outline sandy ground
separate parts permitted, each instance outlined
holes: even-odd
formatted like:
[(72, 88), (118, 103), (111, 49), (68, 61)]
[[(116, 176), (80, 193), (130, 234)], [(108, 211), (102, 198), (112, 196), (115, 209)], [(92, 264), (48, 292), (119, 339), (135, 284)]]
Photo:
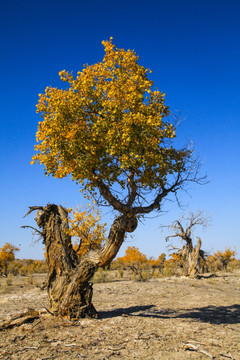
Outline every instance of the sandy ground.
[[(128, 281), (94, 284), (94, 297), (93, 302), (100, 315), (99, 320), (83, 319), (74, 323), (55, 318), (47, 314), (31, 323), (12, 328), (0, 332), (0, 359), (95, 359), (99, 360), (110, 359), (150, 359), (154, 360), (177, 359), (231, 359), (240, 360), (240, 272), (221, 274), (212, 278), (197, 280), (173, 277), (169, 278), (155, 279), (145, 282)], [(37, 310), (48, 306), (47, 293), (37, 288), (36, 284), (21, 286), (16, 284), (12, 291), (0, 293), (0, 321), (6, 320), (30, 307)]]

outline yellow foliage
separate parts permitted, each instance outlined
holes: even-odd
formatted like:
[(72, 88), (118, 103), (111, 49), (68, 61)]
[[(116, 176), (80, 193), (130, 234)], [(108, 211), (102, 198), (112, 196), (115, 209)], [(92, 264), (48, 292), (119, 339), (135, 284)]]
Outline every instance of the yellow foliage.
[(159, 256), (157, 260), (153, 259), (149, 259), (148, 261), (151, 267), (152, 266), (154, 268), (159, 267), (157, 268), (162, 268), (164, 264), (164, 263), (166, 260), (166, 255), (167, 254), (163, 253), (160, 255)]
[(229, 247), (227, 248), (226, 248), (224, 252), (218, 250), (213, 256), (213, 259), (210, 259), (209, 263), (214, 262), (215, 262), (218, 264), (218, 268), (220, 271), (223, 267), (224, 268), (226, 269), (229, 262), (237, 259), (234, 258), (235, 254), (236, 256), (236, 251), (231, 250)]
[(100, 224), (100, 213), (98, 209), (93, 205), (89, 205), (87, 209), (78, 209), (74, 211), (71, 209), (68, 211), (73, 214), (73, 218), (69, 218), (69, 226), (70, 224), (69, 234), (75, 238), (73, 245), (74, 250), (77, 251), (79, 257), (85, 255), (87, 251), (92, 250), (100, 249), (102, 244), (105, 239), (106, 228), (105, 230), (106, 224)]
[(123, 257), (119, 257), (117, 260), (127, 266), (135, 265), (139, 265), (147, 262), (147, 257), (139, 251), (139, 249), (134, 246), (130, 246), (126, 249), (125, 254)]
[(219, 258), (221, 261), (225, 263), (225, 262), (229, 262), (230, 260), (234, 260), (234, 256), (236, 255), (236, 251), (231, 250), (229, 247), (227, 248), (226, 248), (224, 252), (222, 252), (218, 250), (214, 255), (215, 258)]
[(102, 61), (90, 66), (86, 65), (83, 70), (78, 72), (75, 80), (72, 74), (64, 70), (59, 73), (61, 80), (68, 85), (64, 90), (47, 86), (44, 94), (40, 94), (37, 109), (43, 119), (38, 125), (38, 130), (36, 136), (38, 144), (34, 147), (38, 154), (33, 156), (32, 164), (38, 161), (45, 166), (46, 175), (50, 174), (57, 178), (61, 178), (71, 174), (73, 180), (79, 182), (81, 189), (93, 192), (98, 185), (98, 176), (108, 187), (117, 182), (124, 190), (128, 187), (127, 176), (132, 168), (135, 172), (135, 181), (138, 187), (150, 190), (165, 184), (168, 174), (184, 171), (185, 159), (191, 155), (189, 151), (174, 149), (171, 145), (171, 141), (175, 136), (175, 127), (168, 119), (169, 109), (165, 104), (165, 94), (153, 88), (153, 82), (148, 77), (149, 70), (138, 64), (138, 57), (134, 51), (115, 48), (111, 37), (109, 41), (103, 41), (105, 55)]
[(172, 253), (171, 256), (173, 260), (173, 261), (180, 262), (182, 261), (182, 256), (180, 256), (180, 255), (176, 253)]
[(7, 276), (8, 274), (8, 269), (10, 262), (14, 261), (15, 259), (15, 252), (20, 250), (19, 248), (9, 243), (7, 243), (1, 248), (0, 249), (0, 274), (3, 273)]

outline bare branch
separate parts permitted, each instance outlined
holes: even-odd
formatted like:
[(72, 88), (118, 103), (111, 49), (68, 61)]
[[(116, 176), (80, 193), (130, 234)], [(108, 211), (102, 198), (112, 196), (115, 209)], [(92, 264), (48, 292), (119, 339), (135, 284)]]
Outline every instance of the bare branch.
[(30, 209), (24, 216), (24, 218), (30, 214), (32, 212), (37, 210), (41, 210), (44, 211), (44, 207), (42, 206), (32, 206), (28, 208)]
[(119, 201), (112, 193), (107, 185), (96, 175), (95, 176), (95, 181), (100, 193), (103, 197), (105, 199), (109, 202), (110, 206), (111, 204), (115, 210), (117, 210), (122, 213), (127, 213), (129, 210), (129, 206)]
[(31, 226), (25, 225), (26, 226), (21, 226), (21, 228), (28, 228), (32, 229), (42, 237), (44, 237), (44, 236), (43, 232), (42, 232), (35, 228)]
[(177, 224), (180, 229), (181, 233), (184, 233), (184, 230), (182, 224), (181, 225), (180, 221), (177, 220), (176, 222)]
[(160, 209), (160, 204), (163, 199), (170, 193), (177, 191), (181, 183), (180, 176), (180, 174), (179, 173), (173, 185), (168, 188), (163, 187), (162, 185), (161, 190), (161, 191), (156, 197), (154, 201), (150, 205), (143, 207), (145, 206), (134, 207), (132, 211), (133, 214), (144, 214), (152, 212), (153, 210)]
[(177, 251), (182, 250), (180, 248), (176, 247), (171, 244), (167, 245), (167, 247), (169, 248), (169, 252), (170, 251), (179, 250)]
[(181, 237), (181, 233), (175, 233), (177, 234), (167, 236), (165, 239), (167, 242), (170, 238), (177, 237)]

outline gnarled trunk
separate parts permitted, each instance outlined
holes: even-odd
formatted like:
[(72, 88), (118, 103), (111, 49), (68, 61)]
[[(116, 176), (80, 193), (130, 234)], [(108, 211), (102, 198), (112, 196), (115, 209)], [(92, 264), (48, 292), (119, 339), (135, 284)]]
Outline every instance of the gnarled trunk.
[(195, 248), (192, 249), (189, 260), (189, 277), (197, 277), (201, 271), (201, 259), (204, 260), (201, 258), (201, 254), (200, 250), (201, 246), (202, 243), (200, 238), (198, 236), (198, 242)]
[(183, 246), (183, 248), (178, 252), (182, 257), (186, 265), (186, 271), (188, 276), (192, 278), (198, 277), (198, 276), (201, 271), (201, 260), (203, 263), (204, 259), (202, 253), (201, 249), (200, 251), (201, 245), (202, 243), (200, 238), (198, 236), (198, 242), (195, 248), (194, 248), (192, 244), (192, 240), (187, 242), (187, 244)]
[(50, 311), (55, 315), (65, 317), (72, 320), (87, 317), (98, 317), (97, 312), (92, 303), (92, 295), (93, 291), (92, 284), (89, 282), (98, 267), (104, 267), (112, 262), (124, 240), (125, 233), (134, 231), (137, 226), (137, 221), (135, 217), (130, 218), (126, 215), (119, 216), (113, 223), (110, 230), (109, 235), (102, 249), (98, 250), (90, 251), (80, 259), (78, 257), (72, 246), (70, 234), (68, 236), (68, 213), (64, 207), (50, 204), (45, 207), (32, 207), (29, 212), (38, 209), (38, 211), (35, 219), (41, 231), (44, 240), (43, 241), (46, 247), (47, 261), (49, 268), (47, 283), (47, 288), (50, 304)]

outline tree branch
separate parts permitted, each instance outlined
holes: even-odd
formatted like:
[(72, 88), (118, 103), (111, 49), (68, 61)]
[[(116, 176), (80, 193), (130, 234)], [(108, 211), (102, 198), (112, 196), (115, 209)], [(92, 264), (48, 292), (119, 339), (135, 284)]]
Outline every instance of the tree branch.
[(137, 188), (136, 184), (134, 180), (134, 171), (132, 170), (130, 170), (127, 181), (128, 190), (129, 194), (128, 199), (127, 206), (132, 206), (133, 203), (136, 197), (137, 193)]
[(28, 216), (31, 212), (38, 210), (40, 210), (44, 211), (44, 207), (42, 206), (32, 206), (28, 208), (30, 209), (24, 216), (24, 218)]
[(26, 226), (21, 226), (21, 228), (30, 228), (34, 230), (36, 232), (42, 237), (44, 238), (44, 233), (35, 228), (31, 226), (25, 225)]
[(167, 189), (165, 187), (161, 187), (161, 193), (158, 194), (153, 202), (148, 206), (144, 206), (134, 207), (132, 211), (133, 214), (146, 214), (151, 212), (156, 209), (160, 209), (160, 204), (163, 198), (165, 198), (168, 194), (172, 192), (176, 192), (183, 180), (182, 181), (179, 173), (177, 176), (177, 178), (173, 185), (171, 186)]
[(177, 233), (176, 234), (167, 236), (165, 239), (167, 242), (170, 238), (175, 237), (180, 237), (181, 239), (181, 234)]
[(108, 186), (104, 184), (104, 183), (96, 174), (95, 177), (95, 181), (101, 195), (105, 199), (109, 202), (110, 206), (111, 204), (115, 210), (117, 210), (122, 213), (128, 213), (129, 211), (129, 206), (119, 201), (111, 192)]

